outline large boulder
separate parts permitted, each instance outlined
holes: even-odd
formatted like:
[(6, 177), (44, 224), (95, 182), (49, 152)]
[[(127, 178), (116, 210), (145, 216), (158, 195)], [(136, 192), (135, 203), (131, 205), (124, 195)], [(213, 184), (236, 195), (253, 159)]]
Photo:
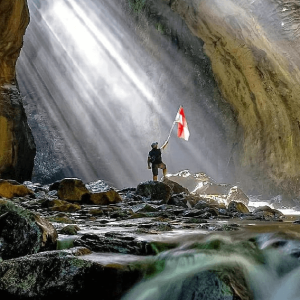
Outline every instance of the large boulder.
[(162, 182), (154, 181), (147, 181), (141, 183), (137, 186), (136, 193), (137, 194), (144, 197), (148, 198), (151, 200), (161, 200), (166, 203), (167, 203), (171, 196), (172, 188), (166, 184)]
[(189, 194), (189, 190), (178, 183), (169, 179), (165, 176), (164, 176), (162, 180), (162, 182), (168, 185), (172, 190), (172, 194), (178, 194), (182, 193)]
[(60, 181), (58, 185), (57, 192), (58, 197), (62, 200), (73, 201), (84, 201), (88, 200), (90, 196), (89, 194), (90, 194), (88, 190), (82, 181), (82, 180), (75, 178), (65, 178)]
[(120, 299), (123, 294), (142, 278), (144, 271), (129, 264), (114, 264), (106, 265), (88, 259), (88, 254), (85, 259), (80, 256), (91, 252), (83, 248), (76, 248), (68, 250), (45, 252), (5, 261), (0, 264), (0, 299), (41, 299), (39, 300), (61, 299), (69, 300), (74, 299), (83, 299), (90, 295), (97, 295), (104, 300), (115, 300)]
[(175, 174), (168, 174), (167, 177), (170, 180), (177, 183), (186, 188), (191, 192), (200, 184), (208, 182), (212, 181), (211, 180), (211, 178), (204, 173), (201, 173), (191, 174), (189, 170), (183, 170)]
[(16, 197), (23, 197), (27, 195), (32, 195), (34, 194), (32, 190), (28, 189), (26, 186), (21, 184), (16, 181), (12, 180), (4, 180), (0, 179), (0, 197), (3, 197), (11, 199), (11, 198)]
[(227, 204), (228, 204), (232, 201), (239, 202), (241, 202), (247, 206), (249, 203), (249, 199), (247, 195), (239, 188), (235, 186), (231, 188), (226, 199)]
[(117, 203), (122, 201), (122, 198), (118, 192), (104, 181), (103, 180), (99, 180), (97, 181), (89, 183), (85, 185), (90, 193), (89, 203), (90, 202), (97, 205), (107, 205)]
[(230, 190), (230, 189), (232, 186), (224, 184), (218, 184), (210, 182), (206, 182), (204, 183), (198, 184), (196, 188), (192, 191), (195, 193), (201, 195), (227, 195)]
[(29, 21), (29, 14), (26, 0), (2, 0), (0, 3), (0, 12), (1, 16), (0, 21), (0, 178), (7, 179), (14, 179), (22, 182), (31, 178), (33, 168), (36, 149), (32, 134), (27, 122), (27, 118), (24, 110), (21, 96), (18, 89), (15, 66), (23, 43), (23, 36)]
[(257, 208), (252, 212), (255, 216), (265, 220), (271, 220), (282, 219), (284, 216), (284, 214), (278, 210), (272, 208), (266, 205), (267, 206), (262, 206)]
[(43, 218), (38, 215), (16, 205), (10, 201), (0, 200), (0, 259), (8, 259), (22, 256), (39, 252), (39, 251), (52, 250), (56, 248), (57, 233), (53, 225)]

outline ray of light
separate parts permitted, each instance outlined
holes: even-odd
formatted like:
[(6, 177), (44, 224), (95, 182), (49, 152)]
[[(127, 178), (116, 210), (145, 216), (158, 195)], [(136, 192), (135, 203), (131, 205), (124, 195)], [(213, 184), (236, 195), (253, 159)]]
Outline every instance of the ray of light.
[[(29, 6), (32, 13), (31, 20), (25, 40), (25, 45), (19, 62), (21, 77), (20, 84), (28, 98), (36, 99), (36, 111), (31, 109), (31, 113), (40, 115), (39, 130), (43, 132), (50, 144), (54, 139), (57, 144), (57, 163), (73, 168), (63, 175), (75, 175), (88, 181), (100, 178), (108, 180), (119, 186), (133, 185), (143, 180), (150, 179), (152, 174), (146, 169), (146, 159), (150, 144), (157, 139), (162, 144), (168, 134), (179, 105), (184, 103), (191, 132), (191, 140), (187, 143), (176, 138), (174, 130), (169, 146), (163, 155), (171, 173), (184, 169), (190, 169), (195, 172), (210, 171), (217, 173), (218, 163), (211, 159), (217, 149), (211, 149), (205, 138), (199, 140), (197, 118), (209, 120), (208, 112), (211, 108), (206, 104), (202, 107), (192, 98), (197, 92), (190, 79), (195, 67), (184, 55), (168, 45), (157, 31), (147, 37), (141, 35), (141, 30), (133, 33), (120, 7), (116, 4), (99, 1), (64, 1), (60, 0), (40, 2), (39, 8), (36, 1), (30, 0)], [(211, 122), (207, 127), (207, 131), (212, 129), (220, 133), (219, 124)], [(204, 90), (201, 97), (209, 97)], [(226, 166), (227, 159), (219, 164)], [(44, 122), (46, 129), (42, 127), (41, 122)], [(31, 72), (32, 76), (23, 76)], [(31, 46), (26, 48), (26, 42)]]

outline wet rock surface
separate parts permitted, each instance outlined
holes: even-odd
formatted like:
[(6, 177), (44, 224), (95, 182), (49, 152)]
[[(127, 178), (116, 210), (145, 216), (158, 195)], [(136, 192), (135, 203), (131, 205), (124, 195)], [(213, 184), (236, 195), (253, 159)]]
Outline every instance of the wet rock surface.
[(77, 251), (56, 251), (46, 252), (17, 259), (5, 261), (0, 264), (0, 296), (9, 299), (53, 299), (53, 297), (58, 297), (58, 299), (74, 299), (74, 297), (83, 297), (86, 295), (96, 295), (101, 289), (101, 299), (119, 299), (124, 292), (142, 277), (142, 271), (129, 269), (125, 267), (112, 266), (104, 266), (98, 263), (80, 259), (80, 255), (88, 253), (88, 251), (78, 248)]
[(42, 217), (30, 211), (16, 205), (12, 201), (0, 200), (0, 249), (1, 259), (6, 259), (18, 257), (39, 252), (39, 251), (52, 250), (56, 248), (57, 233), (52, 224)]
[[(87, 194), (114, 191), (118, 196), (120, 201), (103, 205), (93, 203), (80, 196), (77, 200), (61, 200), (57, 192), (60, 184), (45, 185), (29, 182), (23, 183), (32, 193), (22, 197), (0, 198), (0, 230), (2, 263), (0, 263), (0, 296), (10, 296), (19, 299), (47, 299), (48, 295), (62, 295), (67, 298), (75, 294), (82, 295), (89, 289), (93, 290), (100, 280), (104, 290), (102, 299), (121, 299), (125, 292), (141, 279), (157, 274), (167, 266), (169, 259), (186, 255), (211, 254), (229, 255), (233, 252), (246, 257), (256, 257), (260, 255), (260, 248), (268, 249), (276, 247), (285, 250), (289, 241), (280, 237), (268, 244), (256, 238), (257, 233), (251, 233), (252, 227), (248, 224), (255, 221), (260, 227), (275, 224), (288, 224), (283, 213), (267, 205), (256, 207), (247, 206), (243, 201), (231, 201), (226, 205), (227, 195), (213, 195), (193, 193), (186, 190), (180, 183), (173, 184), (168, 177), (168, 184), (161, 182), (143, 182), (138, 187), (117, 190), (100, 182), (89, 184), (80, 183), (81, 188)], [(243, 276), (235, 276), (238, 271), (231, 267), (211, 266), (205, 271), (198, 270), (189, 279), (185, 278), (180, 281), (178, 295), (202, 294), (202, 290), (195, 288), (199, 283), (202, 287), (216, 283), (210, 295), (217, 295), (221, 299), (253, 299), (248, 297), (251, 292)], [(289, 257), (298, 257), (297, 248), (288, 252)], [(76, 184), (68, 187), (71, 195), (76, 188)], [(107, 281), (118, 281), (117, 286)], [(298, 227), (297, 217), (293, 226)], [(69, 209), (75, 205), (77, 209)]]

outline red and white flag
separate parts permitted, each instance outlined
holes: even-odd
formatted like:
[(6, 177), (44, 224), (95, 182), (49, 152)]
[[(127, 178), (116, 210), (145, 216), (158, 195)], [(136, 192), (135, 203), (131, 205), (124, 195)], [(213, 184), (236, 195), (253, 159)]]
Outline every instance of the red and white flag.
[(184, 111), (182, 106), (181, 105), (176, 116), (175, 121), (178, 125), (177, 135), (179, 138), (183, 138), (184, 140), (188, 141), (190, 135), (187, 123), (185, 116)]

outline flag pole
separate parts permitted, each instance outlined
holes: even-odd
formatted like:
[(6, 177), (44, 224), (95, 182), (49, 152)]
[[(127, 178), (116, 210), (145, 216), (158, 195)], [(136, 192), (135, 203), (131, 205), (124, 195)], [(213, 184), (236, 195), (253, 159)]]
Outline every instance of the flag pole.
[(171, 135), (172, 129), (173, 131), (174, 126), (176, 123), (176, 121), (173, 122), (173, 123), (170, 131), (168, 137), (166, 141), (166, 144), (169, 140)]

